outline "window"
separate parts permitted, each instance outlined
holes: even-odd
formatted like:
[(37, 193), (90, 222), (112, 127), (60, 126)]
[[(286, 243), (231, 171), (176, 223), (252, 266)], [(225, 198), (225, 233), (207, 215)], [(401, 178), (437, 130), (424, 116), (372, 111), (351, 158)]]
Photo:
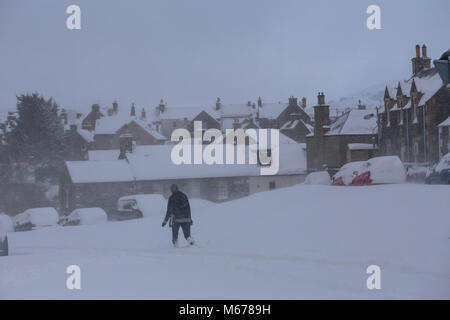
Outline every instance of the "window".
[(217, 196), (218, 200), (227, 200), (229, 196), (228, 193), (228, 186), (227, 181), (221, 180), (220, 180), (217, 185), (217, 190), (218, 194)]
[(270, 181), (269, 184), (269, 190), (277, 189), (276, 188), (276, 182), (274, 181)]

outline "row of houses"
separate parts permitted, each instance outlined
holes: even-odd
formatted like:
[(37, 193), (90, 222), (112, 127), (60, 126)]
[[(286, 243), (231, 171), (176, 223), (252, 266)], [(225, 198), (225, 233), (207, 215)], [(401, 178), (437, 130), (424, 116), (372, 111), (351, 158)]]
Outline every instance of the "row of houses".
[[(61, 178), (60, 187), (60, 193), (61, 211), (68, 212), (78, 207), (102, 206), (108, 213), (114, 211), (119, 197), (130, 194), (161, 194), (168, 197), (171, 183), (176, 183), (189, 197), (206, 199), (217, 202), (240, 198), (257, 192), (295, 185), (303, 181), (307, 172), (306, 163), (306, 145), (295, 141), (281, 134), (279, 147), (280, 151), (279, 167), (277, 175), (265, 176), (260, 175), (262, 162), (241, 164), (188, 164), (176, 165), (171, 160), (172, 145), (130, 145), (127, 141), (130, 137), (122, 134), (121, 139), (121, 149), (101, 150), (90, 150), (88, 154), (89, 160), (81, 161), (67, 161), (65, 171)], [(252, 150), (249, 145), (244, 147), (247, 157)], [(233, 145), (235, 155), (238, 145)], [(203, 150), (206, 145), (199, 145)]]
[(399, 81), (396, 87), (386, 86), (384, 96), (384, 105), (368, 111), (360, 104), (359, 108), (347, 111), (333, 120), (330, 116), (330, 107), (325, 102), (325, 97), (322, 92), (318, 97), (318, 102), (314, 108), (314, 130), (306, 137), (308, 170), (322, 170), (326, 168), (332, 172), (347, 162), (353, 161), (364, 160), (377, 155), (397, 155), (406, 165), (420, 165), (429, 166), (437, 162), (444, 155), (450, 151), (449, 131), (450, 127), (450, 73), (449, 50), (433, 62), (436, 67), (431, 67), (431, 59), (427, 55), (427, 49), (424, 44), (421, 49), (417, 44), (415, 57), (411, 58), (412, 66), (412, 76), (407, 80)]

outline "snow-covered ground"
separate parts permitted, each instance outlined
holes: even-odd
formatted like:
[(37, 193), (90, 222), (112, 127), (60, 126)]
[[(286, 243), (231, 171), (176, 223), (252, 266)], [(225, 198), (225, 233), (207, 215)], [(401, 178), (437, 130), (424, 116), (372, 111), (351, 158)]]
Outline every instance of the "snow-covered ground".
[[(257, 194), (247, 198), (221, 204), (193, 201), (193, 235), (198, 241), (199, 247), (173, 249), (170, 243), (170, 230), (161, 228), (162, 215), (138, 220), (74, 227), (50, 227), (29, 232), (9, 233), (10, 257), (0, 257), (0, 298), (60, 298), (67, 299), (90, 298), (213, 299), (220, 298), (229, 299), (252, 298), (256, 299), (341, 298), (397, 299), (406, 298), (450, 298), (450, 189), (446, 186), (434, 186), (405, 184), (361, 187), (340, 187), (303, 185)], [(81, 267), (81, 290), (66, 290), (66, 267), (75, 264)], [(368, 290), (366, 268), (373, 264), (381, 267), (381, 290)]]

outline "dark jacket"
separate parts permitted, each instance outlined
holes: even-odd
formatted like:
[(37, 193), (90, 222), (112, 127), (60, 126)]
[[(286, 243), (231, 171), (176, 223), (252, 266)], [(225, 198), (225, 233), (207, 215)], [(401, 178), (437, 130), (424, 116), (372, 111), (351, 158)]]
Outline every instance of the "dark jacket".
[(173, 218), (173, 222), (183, 223), (187, 222), (191, 222), (191, 213), (189, 201), (186, 195), (180, 191), (176, 191), (169, 197), (167, 211), (164, 221), (167, 222), (171, 215)]

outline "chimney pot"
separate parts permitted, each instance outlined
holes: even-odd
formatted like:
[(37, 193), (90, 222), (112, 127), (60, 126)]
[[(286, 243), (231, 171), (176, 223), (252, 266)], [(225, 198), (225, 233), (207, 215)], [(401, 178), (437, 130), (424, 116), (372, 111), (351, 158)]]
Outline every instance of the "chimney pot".
[(417, 43), (416, 48), (416, 57), (419, 58), (420, 56), (420, 47)]
[(427, 57), (427, 48), (425, 44), (422, 46), (422, 55), (423, 57)]

